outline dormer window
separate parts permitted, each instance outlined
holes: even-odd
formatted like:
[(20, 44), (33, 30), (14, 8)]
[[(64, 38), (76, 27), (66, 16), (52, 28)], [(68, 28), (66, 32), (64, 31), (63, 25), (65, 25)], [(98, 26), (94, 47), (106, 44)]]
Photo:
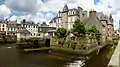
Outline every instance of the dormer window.
[(71, 11), (70, 12), (69, 10), (68, 15), (71, 15)]
[(59, 13), (58, 16), (59, 18)]
[(61, 17), (61, 13), (59, 13), (59, 17)]
[(61, 13), (58, 13), (58, 17), (61, 17)]
[(84, 18), (85, 15), (86, 14), (82, 14)]
[(74, 16), (74, 12), (73, 10), (73, 14)]
[(75, 11), (72, 11), (72, 15), (76, 14), (75, 13)]

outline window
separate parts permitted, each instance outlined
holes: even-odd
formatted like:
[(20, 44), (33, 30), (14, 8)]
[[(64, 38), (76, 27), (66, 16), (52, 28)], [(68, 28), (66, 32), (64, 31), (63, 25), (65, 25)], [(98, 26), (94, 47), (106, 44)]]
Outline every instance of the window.
[(73, 10), (73, 14), (74, 16), (74, 12)]
[(83, 18), (85, 16), (83, 13)]
[(2, 31), (4, 31), (4, 28), (2, 28)]
[(23, 27), (23, 24), (20, 25)]
[(4, 27), (4, 23), (3, 26), (1, 27)]
[(72, 11), (72, 15), (76, 14), (75, 13), (75, 11)]
[(26, 32), (25, 35), (26, 37)]
[(23, 26), (26, 27), (26, 25)]
[(35, 37), (35, 32), (34, 35)]
[(11, 32), (13, 30), (11, 27)]
[(59, 18), (59, 13), (58, 16)]
[(60, 18), (61, 17), (61, 13), (59, 13)]
[(58, 21), (59, 23), (59, 18)]
[(35, 26), (34, 27), (35, 29)]
[(68, 15), (71, 15), (71, 11), (69, 11)]
[(15, 28), (13, 28), (14, 30), (12, 31), (15, 31)]

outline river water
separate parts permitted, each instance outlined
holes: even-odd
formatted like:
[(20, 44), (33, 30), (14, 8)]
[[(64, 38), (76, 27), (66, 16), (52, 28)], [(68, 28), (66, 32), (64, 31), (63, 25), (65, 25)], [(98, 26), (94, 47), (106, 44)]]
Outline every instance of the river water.
[[(22, 51), (24, 50), (19, 50), (15, 49), (15, 46), (13, 45), (3, 45), (5, 46), (1, 46), (0, 49), (0, 67), (3, 67), (1, 66), (6, 67), (81, 67), (80, 64), (81, 64), (81, 60), (74, 60), (70, 58), (72, 57), (68, 55), (58, 54), (51, 53), (41, 52), (29, 52), (29, 53)], [(88, 67), (106, 67), (108, 62), (107, 58), (106, 60), (107, 53), (109, 53), (109, 49), (107, 48), (106, 48), (102, 50), (99, 55), (97, 55), (93, 56), (90, 60), (87, 61), (85, 66)]]

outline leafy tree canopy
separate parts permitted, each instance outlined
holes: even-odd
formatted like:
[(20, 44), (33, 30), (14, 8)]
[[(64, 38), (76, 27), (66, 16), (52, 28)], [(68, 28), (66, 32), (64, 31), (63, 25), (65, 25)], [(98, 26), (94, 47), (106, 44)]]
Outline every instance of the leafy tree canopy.
[(95, 34), (99, 33), (99, 30), (95, 27), (97, 26), (92, 25), (87, 27), (86, 28), (86, 32), (89, 33), (97, 33)]
[(59, 36), (60, 37), (64, 37), (66, 35), (67, 31), (65, 28), (59, 28), (58, 27), (57, 32)]
[(73, 27), (72, 32), (78, 32), (78, 36), (80, 34), (85, 34), (85, 27), (83, 22), (81, 21), (79, 20), (81, 19), (76, 19), (78, 20), (75, 20)]

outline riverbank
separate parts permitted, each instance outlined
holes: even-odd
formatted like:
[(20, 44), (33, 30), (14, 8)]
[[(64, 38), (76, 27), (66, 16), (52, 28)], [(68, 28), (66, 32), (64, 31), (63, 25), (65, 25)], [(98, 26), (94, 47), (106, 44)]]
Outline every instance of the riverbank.
[(64, 53), (74, 55), (83, 56), (87, 56), (91, 54), (93, 52), (98, 50), (99, 49), (103, 48), (103, 47), (108, 45), (109, 44), (105, 44), (103, 45), (94, 47), (88, 50), (74, 50), (70, 48), (60, 47), (52, 46), (50, 47), (50, 51)]
[(93, 52), (97, 51), (99, 49), (104, 48), (102, 47), (109, 45), (107, 44), (103, 44), (105, 45), (97, 46), (88, 50), (74, 50), (70, 48), (60, 47), (54, 46), (48, 47), (34, 48), (28, 49), (24, 49), (24, 51), (29, 52), (34, 51), (32, 52), (37, 51), (43, 51), (48, 50), (52, 52), (62, 53), (74, 55), (79, 56), (87, 56), (91, 54)]
[(43, 51), (51, 49), (48, 47), (42, 47), (40, 48), (35, 48), (29, 49), (25, 49), (23, 50), (27, 52), (36, 51)]

